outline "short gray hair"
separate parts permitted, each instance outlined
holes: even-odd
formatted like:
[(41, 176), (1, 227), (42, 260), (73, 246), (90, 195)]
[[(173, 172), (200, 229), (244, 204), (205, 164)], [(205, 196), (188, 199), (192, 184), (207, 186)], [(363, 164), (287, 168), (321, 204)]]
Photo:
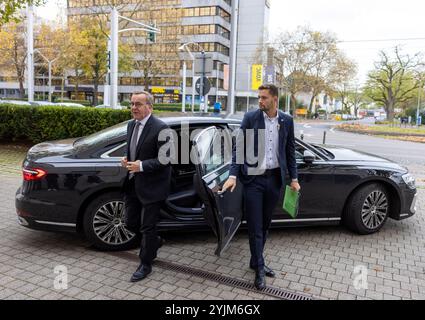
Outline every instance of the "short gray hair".
[(152, 108), (154, 103), (154, 98), (149, 92), (145, 91), (136, 91), (132, 93), (132, 97), (134, 95), (140, 95), (142, 94), (146, 96), (147, 100), (147, 104), (151, 106)]

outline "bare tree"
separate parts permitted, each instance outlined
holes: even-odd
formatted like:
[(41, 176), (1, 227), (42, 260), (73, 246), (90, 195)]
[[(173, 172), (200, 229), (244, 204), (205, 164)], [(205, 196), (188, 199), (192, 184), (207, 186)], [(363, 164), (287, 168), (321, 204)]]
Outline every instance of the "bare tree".
[(343, 55), (337, 46), (337, 40), (335, 36), (328, 32), (321, 32), (313, 30), (307, 26), (300, 26), (293, 32), (287, 32), (280, 35), (273, 41), (274, 45), (275, 53), (277, 57), (276, 61), (281, 61), (277, 65), (278, 73), (284, 76), (280, 77), (280, 85), (288, 89), (291, 95), (292, 106), (295, 105), (297, 94), (303, 91), (311, 94), (309, 106), (310, 112), (313, 109), (315, 100), (321, 92), (332, 93), (336, 79), (340, 82), (340, 78), (333, 77), (333, 72), (339, 72), (341, 61), (353, 64), (350, 60)]
[[(337, 55), (335, 62), (330, 70), (329, 76), (327, 77), (329, 85), (331, 91), (331, 95), (335, 96), (340, 99), (344, 109), (347, 110), (351, 109), (350, 104), (354, 98), (357, 102), (358, 97), (360, 96), (353, 93), (357, 92), (358, 85), (355, 78), (357, 73), (357, 66), (354, 62), (347, 58), (344, 54), (341, 53)], [(357, 103), (354, 103), (354, 107), (358, 105)], [(357, 110), (355, 110), (355, 114), (357, 114)]]
[[(160, 76), (165, 76), (168, 74), (176, 74), (180, 68), (180, 60), (178, 54), (178, 48), (180, 44), (181, 24), (181, 9), (177, 8), (169, 7), (161, 9), (161, 18), (167, 22), (157, 26), (162, 30), (160, 34), (156, 35), (156, 41), (152, 42), (146, 38), (143, 34), (137, 33), (128, 38), (134, 50), (134, 69), (138, 71), (142, 78), (142, 83), (145, 90), (149, 90), (149, 86), (151, 86), (154, 78)], [(158, 10), (147, 10), (144, 15), (146, 20), (153, 24), (158, 14)]]

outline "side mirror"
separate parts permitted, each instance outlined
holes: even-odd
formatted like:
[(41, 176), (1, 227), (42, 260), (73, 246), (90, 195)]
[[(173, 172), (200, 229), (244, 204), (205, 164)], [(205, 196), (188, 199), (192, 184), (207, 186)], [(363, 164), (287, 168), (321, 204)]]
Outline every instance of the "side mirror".
[(311, 151), (305, 150), (303, 156), (303, 161), (307, 164), (312, 164), (316, 158), (316, 157)]

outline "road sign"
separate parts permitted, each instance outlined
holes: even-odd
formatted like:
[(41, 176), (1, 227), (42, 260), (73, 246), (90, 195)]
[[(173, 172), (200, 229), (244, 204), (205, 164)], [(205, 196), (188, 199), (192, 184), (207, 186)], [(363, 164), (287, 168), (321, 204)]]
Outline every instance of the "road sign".
[(198, 94), (202, 96), (204, 96), (208, 94), (211, 88), (211, 85), (209, 79), (206, 77), (204, 77), (203, 80), (203, 92), (201, 92), (201, 78), (198, 79), (195, 84), (195, 89)]
[[(196, 56), (195, 61), (195, 75), (202, 76), (212, 76), (213, 70), (213, 59), (211, 54), (206, 54), (202, 55), (202, 53), (200, 56)], [(205, 63), (205, 67), (203, 69), (203, 63)]]

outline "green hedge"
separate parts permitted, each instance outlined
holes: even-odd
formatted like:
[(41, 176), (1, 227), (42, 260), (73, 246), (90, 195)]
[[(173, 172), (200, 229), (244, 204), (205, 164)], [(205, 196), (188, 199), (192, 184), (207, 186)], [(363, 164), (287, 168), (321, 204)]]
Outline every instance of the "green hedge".
[[(180, 112), (182, 108), (182, 104), (180, 103), (167, 103), (169, 104), (163, 103), (155, 103), (154, 106), (154, 110), (161, 111)], [(130, 108), (130, 102), (128, 101), (124, 101), (120, 103), (123, 106)], [(188, 104), (186, 104), (186, 108), (191, 106)]]
[(6, 104), (0, 104), (0, 139), (7, 140), (25, 140), (34, 143), (51, 140), (54, 140), (85, 136), (116, 124), (127, 120), (131, 118), (130, 110), (97, 109), (93, 108), (79, 108), (50, 106), (42, 107), (23, 106)]

